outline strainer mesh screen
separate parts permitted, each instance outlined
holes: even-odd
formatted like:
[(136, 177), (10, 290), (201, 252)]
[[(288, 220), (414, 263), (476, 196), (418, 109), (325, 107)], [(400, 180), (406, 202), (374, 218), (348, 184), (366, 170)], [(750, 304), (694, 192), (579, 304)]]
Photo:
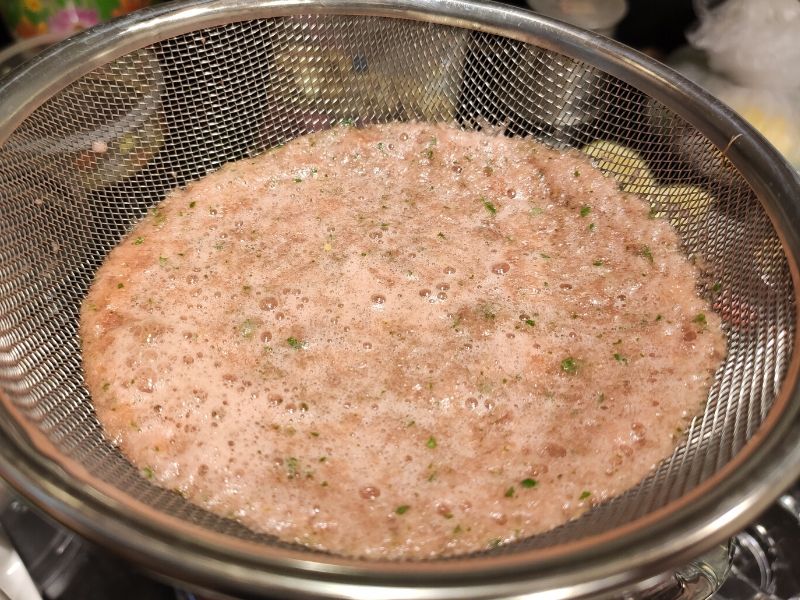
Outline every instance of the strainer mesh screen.
[[(595, 140), (614, 140), (604, 166), (618, 173), (674, 224), (702, 273), (701, 293), (711, 300), (724, 321), (730, 351), (710, 393), (705, 413), (691, 424), (687, 441), (640, 486), (557, 530), (492, 551), (507, 552), (556, 544), (616, 527), (676, 499), (725, 465), (759, 428), (783, 379), (794, 337), (793, 290), (787, 263), (774, 229), (748, 185), (724, 157), (702, 134), (655, 100), (590, 65), (506, 38), (452, 27), (389, 18), (309, 15), (241, 22), (185, 34), (133, 52), (86, 75), (46, 102), (21, 124), (0, 150), (0, 379), (4, 392), (65, 456), (82, 463), (91, 474), (160, 511), (227, 535), (279, 543), (193, 506), (177, 494), (154, 487), (105, 440), (82, 382), (77, 324), (79, 307), (98, 265), (136, 220), (173, 188), (200, 177), (227, 162), (257, 153), (305, 133), (350, 119), (356, 125), (393, 120), (441, 121), (539, 139), (558, 147), (581, 147)], [(635, 151), (646, 162), (633, 166), (623, 146)], [(706, 194), (682, 186), (701, 186)]]

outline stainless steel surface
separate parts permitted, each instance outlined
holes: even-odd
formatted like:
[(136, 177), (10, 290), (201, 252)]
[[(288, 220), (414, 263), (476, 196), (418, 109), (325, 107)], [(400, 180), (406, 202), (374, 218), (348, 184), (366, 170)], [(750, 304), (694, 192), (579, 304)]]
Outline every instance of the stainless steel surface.
[(800, 514), (797, 501), (800, 496), (800, 487), (796, 486), (780, 498), (778, 502), (734, 538), (733, 561), (730, 574), (717, 594), (715, 600), (797, 600), (800, 596)]
[[(800, 474), (800, 420), (797, 394), (796, 311), (800, 180), (755, 131), (713, 99), (662, 66), (606, 39), (503, 6), (460, 1), (194, 1), (156, 7), (75, 36), (8, 78), (0, 90), (0, 335), (0, 472), (27, 497), (66, 524), (156, 572), (232, 595), (256, 597), (268, 593), (368, 598), (602, 597), (697, 557), (746, 525)], [(656, 179), (637, 181), (682, 234), (685, 250), (703, 269), (700, 291), (723, 317), (730, 352), (712, 387), (704, 414), (693, 421), (686, 441), (639, 486), (555, 531), (474, 555), (416, 562), (367, 562), (312, 551), (254, 533), (232, 521), (210, 514), (145, 480), (103, 436), (81, 379), (77, 308), (99, 263), (135, 220), (173, 188), (232, 161), (346, 119), (358, 124), (399, 119), (440, 120), (538, 138), (555, 145), (579, 147), (595, 139), (613, 139), (641, 153)], [(698, 184), (715, 197), (709, 208), (662, 192), (664, 185)]]
[(8, 511), (14, 510), (15, 500), (15, 494), (0, 480), (0, 600), (41, 600), (41, 597), (27, 566), (21, 558), (2, 521), (2, 514)]

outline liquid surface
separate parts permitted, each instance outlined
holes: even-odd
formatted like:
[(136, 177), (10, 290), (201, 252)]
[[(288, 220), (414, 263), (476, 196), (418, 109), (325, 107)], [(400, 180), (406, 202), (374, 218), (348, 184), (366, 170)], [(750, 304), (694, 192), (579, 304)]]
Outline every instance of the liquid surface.
[(639, 482), (680, 441), (682, 428), (701, 408), (725, 349), (719, 318), (696, 296), (696, 271), (679, 252), (677, 236), (667, 223), (649, 216), (647, 203), (619, 190), (578, 152), (563, 154), (532, 142), (426, 124), (392, 124), (359, 129), (344, 127), (300, 138), (257, 159), (238, 161), (169, 195), (108, 255), (83, 305), (81, 327), (86, 381), (104, 429), (145, 476), (212, 511), (281, 538), (343, 554), (373, 558), (426, 557), (484, 549), (557, 526)]

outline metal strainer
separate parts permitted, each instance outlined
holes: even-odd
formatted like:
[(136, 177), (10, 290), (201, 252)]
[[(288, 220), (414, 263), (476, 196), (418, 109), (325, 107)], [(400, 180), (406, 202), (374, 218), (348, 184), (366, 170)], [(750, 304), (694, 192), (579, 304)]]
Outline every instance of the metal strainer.
[[(800, 474), (800, 400), (797, 396), (796, 307), (800, 245), (800, 180), (773, 149), (740, 118), (667, 69), (611, 41), (513, 9), (458, 0), (366, 0), (284, 1), (192, 0), (150, 9), (89, 31), (59, 45), (6, 80), (0, 91), (0, 453), (1, 473), (33, 502), (79, 532), (162, 574), (227, 593), (254, 596), (272, 592), (370, 598), (487, 597), (533, 593), (562, 598), (605, 593), (691, 559), (743, 526)], [(552, 145), (581, 147), (597, 139), (614, 141), (601, 165), (620, 174), (681, 232), (684, 250), (702, 269), (701, 292), (722, 316), (730, 352), (711, 389), (704, 414), (693, 421), (686, 441), (638, 487), (549, 533), (469, 556), (414, 562), (366, 562), (317, 552), (280, 542), (193, 506), (177, 494), (153, 486), (104, 438), (82, 380), (77, 324), (79, 305), (99, 264), (135, 221), (172, 189), (233, 161), (346, 119), (358, 124), (410, 119), (455, 122), (466, 128), (499, 127), (508, 135), (534, 137)], [(638, 153), (645, 165), (632, 165), (625, 147)]]

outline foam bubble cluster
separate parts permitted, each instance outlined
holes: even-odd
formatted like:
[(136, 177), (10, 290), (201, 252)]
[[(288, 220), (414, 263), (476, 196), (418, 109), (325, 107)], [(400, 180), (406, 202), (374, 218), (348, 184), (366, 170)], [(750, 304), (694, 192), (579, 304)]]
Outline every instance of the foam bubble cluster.
[(423, 124), (390, 124), (359, 129), (341, 128), (301, 138), (261, 157), (236, 162), (171, 194), (110, 253), (83, 304), (81, 326), (86, 381), (107, 434), (148, 477), (208, 509), (280, 538), (340, 553), (374, 558), (435, 556), (478, 550), (554, 527), (637, 482), (674, 447), (680, 430), (701, 406), (725, 348), (718, 317), (695, 294), (696, 270), (679, 254), (676, 235), (666, 222), (649, 218), (647, 205), (620, 191), (576, 153), (560, 153), (528, 141)]

